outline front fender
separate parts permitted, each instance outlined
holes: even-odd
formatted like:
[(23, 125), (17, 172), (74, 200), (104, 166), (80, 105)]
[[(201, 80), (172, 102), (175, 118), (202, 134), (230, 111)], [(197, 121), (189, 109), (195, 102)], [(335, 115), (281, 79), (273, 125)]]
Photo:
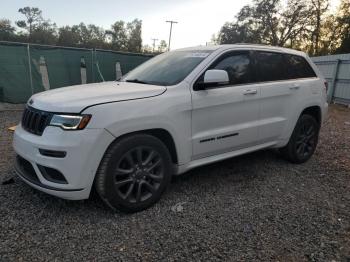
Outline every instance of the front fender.
[(162, 129), (168, 132), (173, 138), (178, 156), (178, 160), (179, 164), (183, 164), (189, 162), (192, 154), (191, 131), (191, 105), (190, 96), (184, 96), (178, 89), (172, 96), (172, 92), (167, 92), (167, 97), (161, 96), (144, 99), (105, 104), (100, 105), (88, 108), (84, 113), (93, 115), (87, 128), (104, 128), (116, 138), (130, 133), (153, 129)]

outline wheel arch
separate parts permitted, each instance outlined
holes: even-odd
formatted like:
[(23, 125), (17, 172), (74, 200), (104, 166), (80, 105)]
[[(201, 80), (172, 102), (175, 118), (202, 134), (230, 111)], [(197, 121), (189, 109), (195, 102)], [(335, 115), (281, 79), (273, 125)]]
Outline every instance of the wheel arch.
[(178, 156), (174, 138), (168, 130), (161, 128), (154, 128), (150, 129), (138, 130), (136, 131), (128, 132), (117, 137), (113, 140), (107, 148), (106, 152), (110, 146), (117, 141), (119, 141), (129, 136), (131, 136), (137, 134), (145, 134), (153, 136), (157, 138), (164, 143), (164, 144), (168, 149), (174, 164), (178, 164)]
[(315, 118), (320, 128), (322, 120), (322, 112), (321, 107), (317, 105), (312, 105), (314, 106), (309, 106), (307, 107), (300, 113), (299, 118), (303, 115), (306, 114), (310, 115)]
[(286, 145), (290, 139), (298, 120), (303, 114), (308, 114), (314, 117), (318, 123), (320, 128), (322, 124), (322, 110), (320, 105), (315, 103), (311, 103), (301, 107), (300, 107), (298, 111), (294, 113), (292, 119), (290, 119), (280, 143), (276, 146), (278, 147), (282, 147)]

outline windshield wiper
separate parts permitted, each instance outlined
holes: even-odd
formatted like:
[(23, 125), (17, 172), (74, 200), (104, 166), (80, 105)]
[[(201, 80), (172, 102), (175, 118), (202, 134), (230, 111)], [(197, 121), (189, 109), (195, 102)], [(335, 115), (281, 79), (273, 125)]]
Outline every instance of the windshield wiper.
[(150, 84), (150, 83), (136, 79), (129, 79), (124, 81), (127, 82), (138, 83), (143, 84)]

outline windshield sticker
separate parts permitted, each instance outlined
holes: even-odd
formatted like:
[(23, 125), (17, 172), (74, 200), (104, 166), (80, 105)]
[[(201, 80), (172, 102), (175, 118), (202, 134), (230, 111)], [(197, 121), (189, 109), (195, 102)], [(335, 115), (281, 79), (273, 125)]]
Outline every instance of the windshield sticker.
[(200, 58), (204, 58), (208, 56), (210, 54), (208, 53), (204, 53), (197, 52), (193, 53), (190, 53), (185, 56), (185, 57)]

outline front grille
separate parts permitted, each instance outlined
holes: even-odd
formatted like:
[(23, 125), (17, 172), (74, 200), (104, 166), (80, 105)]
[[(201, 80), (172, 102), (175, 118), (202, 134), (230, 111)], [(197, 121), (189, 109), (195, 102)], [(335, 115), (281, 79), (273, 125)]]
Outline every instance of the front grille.
[(23, 114), (21, 123), (23, 128), (27, 131), (33, 134), (41, 136), (44, 130), (48, 125), (51, 119), (52, 115), (51, 113), (35, 109), (31, 107), (26, 107)]

